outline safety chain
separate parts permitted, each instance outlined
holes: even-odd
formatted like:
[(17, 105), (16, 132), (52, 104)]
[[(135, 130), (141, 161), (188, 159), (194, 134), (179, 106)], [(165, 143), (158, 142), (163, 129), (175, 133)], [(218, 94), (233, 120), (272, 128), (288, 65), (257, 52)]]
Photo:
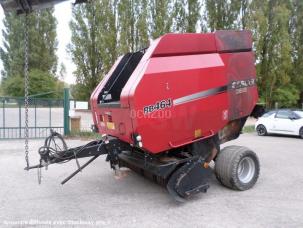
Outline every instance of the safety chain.
[(29, 55), (29, 36), (28, 32), (29, 26), (29, 22), (28, 13), (26, 13), (25, 18), (25, 25), (24, 30), (25, 28), (24, 35), (24, 61), (24, 82), (25, 98), (24, 102), (25, 112), (25, 129), (24, 133), (25, 139), (25, 159), (27, 167), (27, 171), (29, 167), (29, 150), (28, 141), (29, 135), (28, 122), (28, 118), (29, 98), (29, 71), (28, 67)]

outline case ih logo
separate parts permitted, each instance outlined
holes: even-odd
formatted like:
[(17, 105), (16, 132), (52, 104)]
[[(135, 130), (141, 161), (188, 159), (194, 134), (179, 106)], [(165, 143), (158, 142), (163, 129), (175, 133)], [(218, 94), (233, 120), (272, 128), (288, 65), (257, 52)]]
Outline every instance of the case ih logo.
[(233, 89), (240, 89), (253, 86), (256, 84), (256, 80), (254, 79), (247, 79), (249, 80), (244, 80), (234, 81), (232, 82), (230, 88)]

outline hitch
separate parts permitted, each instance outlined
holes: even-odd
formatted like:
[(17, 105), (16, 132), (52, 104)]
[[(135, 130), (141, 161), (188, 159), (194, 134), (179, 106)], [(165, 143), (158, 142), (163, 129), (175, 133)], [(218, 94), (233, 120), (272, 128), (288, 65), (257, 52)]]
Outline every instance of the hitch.
[[(126, 146), (118, 139), (114, 138), (110, 138), (106, 135), (102, 135), (102, 139), (92, 141), (84, 145), (73, 148), (68, 149), (65, 141), (62, 135), (52, 130), (50, 136), (46, 138), (43, 146), (39, 148), (38, 152), (40, 155), (40, 160), (39, 164), (33, 166), (25, 167), (25, 170), (47, 168), (49, 165), (59, 163), (59, 164), (67, 162), (75, 159), (78, 169), (60, 183), (63, 185), (81, 171), (92, 162), (101, 155), (107, 154), (106, 161), (110, 161), (112, 167), (114, 170), (117, 165), (117, 154)], [(81, 167), (78, 158), (84, 158), (87, 157), (93, 157), (82, 166)], [(38, 174), (39, 184), (41, 181), (41, 170), (39, 170)]]
[(77, 174), (83, 170), (81, 169), (83, 169), (97, 158), (101, 155), (96, 155), (92, 158), (82, 166), (80, 167), (74, 172), (69, 176), (62, 181), (61, 184), (63, 185)]

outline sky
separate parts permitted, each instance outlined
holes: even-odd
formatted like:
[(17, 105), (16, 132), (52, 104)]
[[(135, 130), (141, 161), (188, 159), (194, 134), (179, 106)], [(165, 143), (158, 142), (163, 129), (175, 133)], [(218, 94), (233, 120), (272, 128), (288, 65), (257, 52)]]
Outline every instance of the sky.
[[(71, 37), (71, 31), (69, 27), (69, 23), (72, 17), (72, 2), (74, 1), (67, 1), (56, 5), (54, 14), (57, 19), (58, 22), (57, 27), (57, 32), (58, 48), (57, 52), (58, 60), (58, 68), (62, 62), (65, 65), (66, 69), (66, 75), (64, 79), (64, 81), (70, 84), (76, 83), (75, 82), (75, 78), (72, 73), (75, 69), (75, 65), (74, 65), (70, 56), (66, 50), (66, 46), (70, 43)], [(2, 7), (0, 7), (0, 32), (4, 28), (3, 23), (4, 13), (2, 9)], [(0, 39), (0, 45), (2, 45), (3, 39), (2, 34), (1, 32)], [(0, 70), (4, 69), (3, 68), (1, 60), (0, 61)]]

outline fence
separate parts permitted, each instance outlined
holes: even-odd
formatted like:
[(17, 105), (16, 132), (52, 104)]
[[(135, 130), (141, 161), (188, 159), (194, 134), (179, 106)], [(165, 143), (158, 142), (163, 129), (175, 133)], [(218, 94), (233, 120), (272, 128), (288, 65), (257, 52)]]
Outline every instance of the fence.
[[(52, 94), (53, 92), (37, 94), (29, 98), (29, 103), (28, 114), (29, 120), (28, 124), (29, 128), (29, 138), (43, 138), (47, 137), (52, 129), (61, 134), (68, 135), (70, 132), (70, 116), (74, 116), (76, 115), (81, 117), (81, 130), (87, 131), (91, 131), (92, 117), (91, 113), (89, 110), (89, 106), (88, 102), (69, 99), (69, 89), (65, 87), (63, 96), (64, 95), (62, 99), (38, 98), (37, 96)], [(24, 97), (0, 97), (0, 139), (21, 139), (25, 137), (25, 118)]]
[[(49, 135), (50, 128), (62, 134), (63, 134), (64, 130), (64, 99), (32, 98), (29, 98), (29, 107), (28, 111), (29, 119), (28, 127), (29, 125), (29, 138), (44, 138)], [(0, 97), (0, 139), (11, 139), (24, 138), (25, 123), (24, 118), (25, 113), (24, 104), (24, 98), (4, 97)]]

